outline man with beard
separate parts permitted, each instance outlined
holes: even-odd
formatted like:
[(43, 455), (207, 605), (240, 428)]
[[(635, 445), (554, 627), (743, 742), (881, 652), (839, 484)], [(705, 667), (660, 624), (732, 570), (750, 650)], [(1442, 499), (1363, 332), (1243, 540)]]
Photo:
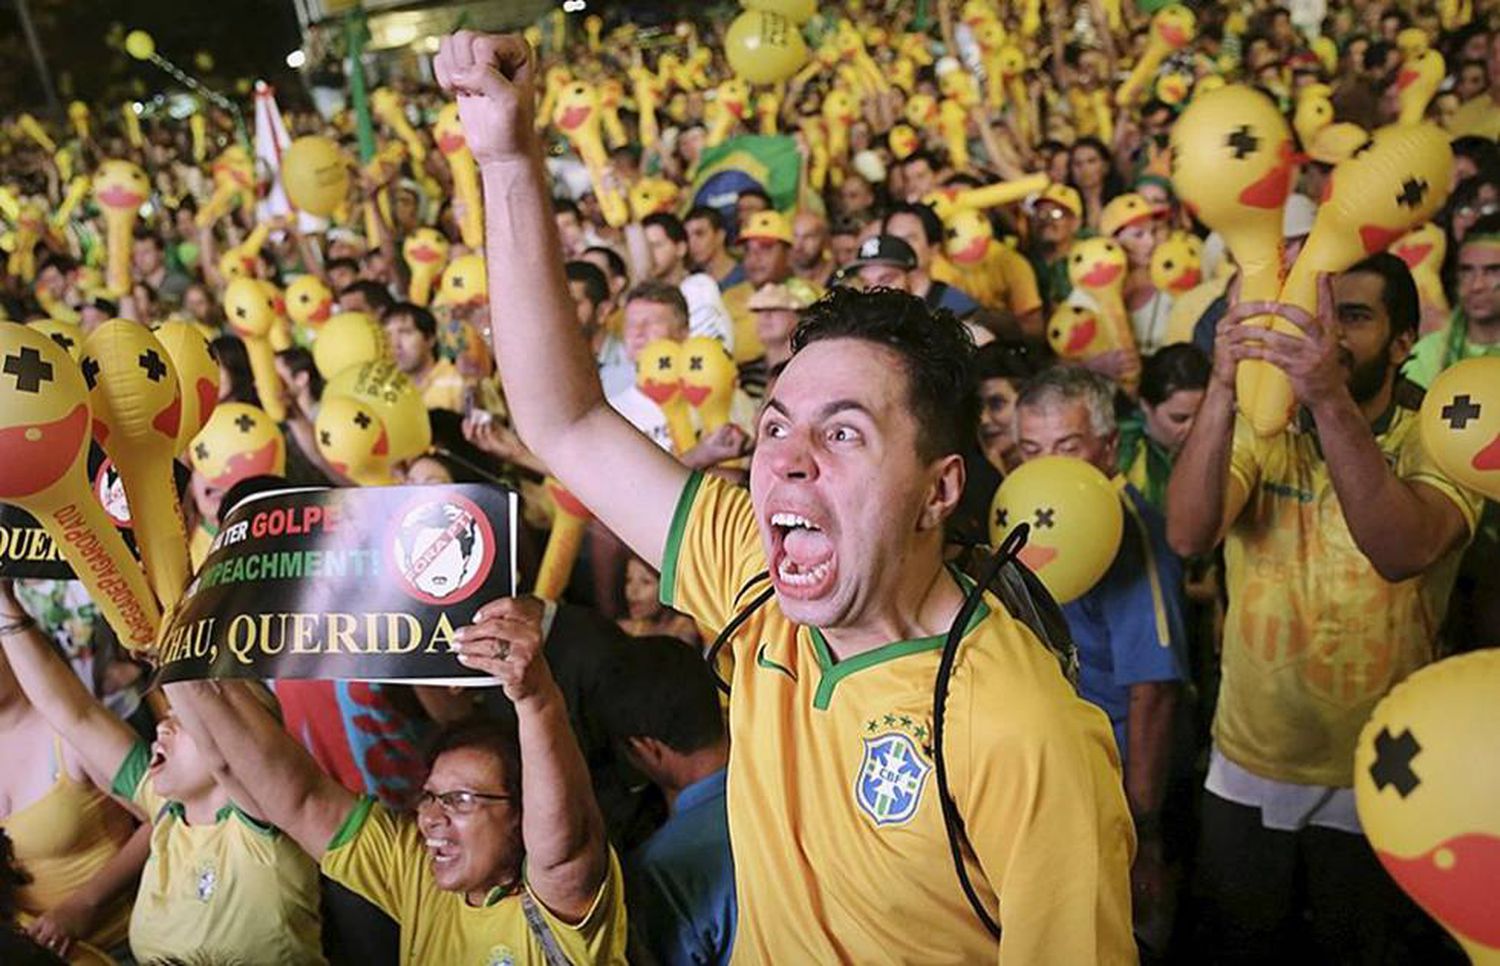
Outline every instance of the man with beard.
[[(1433, 961), (1405, 941), (1423, 928), (1419, 911), (1393, 886), (1361, 833), (1351, 788), (1354, 744), (1374, 705), (1395, 685), (1433, 658), (1435, 636), (1462, 551), (1473, 533), (1481, 501), (1439, 471), (1419, 439), (1417, 413), (1395, 401), (1396, 374), (1410, 350), (1419, 317), (1419, 297), (1404, 262), (1383, 252), (1322, 283), (1316, 317), (1286, 305), (1241, 303), (1219, 324), (1210, 386), (1167, 486), (1168, 539), (1179, 555), (1207, 553), (1224, 539), (1229, 603), (1222, 650), (1223, 675), (1203, 804), (1199, 860), (1202, 936), (1221, 962), (1264, 962), (1289, 955), (1344, 962)], [(1287, 373), (1301, 410), (1291, 426), (1276, 436), (1258, 438), (1235, 412), (1235, 365), (1244, 359), (1266, 359)], [(1268, 312), (1285, 318), (1303, 332), (1293, 336), (1235, 323)]]
[[(687, 469), (633, 430), (606, 403), (579, 335), (546, 214), (541, 147), (531, 114), (537, 68), (523, 39), (459, 32), (443, 41), (434, 69), (458, 107), (489, 198), (486, 246), (491, 290), (508, 293), (493, 315), (496, 353), (518, 432), (572, 492), (662, 574), (662, 600), (714, 628), (741, 625), (724, 654), (732, 663), (728, 805), (739, 908), (735, 961), (762, 962), (1133, 962), (1127, 877), (1134, 840), (1107, 720), (1074, 694), (1053, 654), (991, 594), (968, 596), (969, 583), (944, 565), (944, 530), (965, 486), (962, 453), (977, 432), (971, 377), (972, 345), (955, 319), (904, 293), (836, 290), (809, 309), (792, 342), (793, 354), (760, 411), (749, 492)], [(760, 213), (752, 218), (747, 273), (759, 284), (787, 278), (791, 231)], [(943, 810), (938, 760), (953, 769), (946, 786), (962, 819), (958, 859), (973, 885), (973, 907), (962, 891)], [(951, 632), (962, 642), (944, 717), (933, 715), (934, 686), (944, 641)], [(936, 724), (949, 736), (941, 758), (932, 743)], [(980, 909), (1004, 928), (998, 937), (981, 920)]]

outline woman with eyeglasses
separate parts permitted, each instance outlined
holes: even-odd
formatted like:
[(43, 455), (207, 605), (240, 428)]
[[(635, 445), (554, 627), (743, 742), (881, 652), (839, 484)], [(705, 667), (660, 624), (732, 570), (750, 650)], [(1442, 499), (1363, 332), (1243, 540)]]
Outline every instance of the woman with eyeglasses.
[(367, 898), (399, 923), (401, 964), (508, 962), (519, 964), (624, 962), (625, 914), (620, 867), (607, 840), (585, 762), (570, 727), (564, 698), (542, 653), (544, 605), (536, 598), (504, 598), (485, 605), (455, 636), (458, 662), (496, 677), (516, 711), (515, 733), (488, 721), (451, 726), (436, 739), (415, 814), (403, 813), (349, 791), (330, 779), (238, 682), (179, 682), (164, 688), (190, 732), (227, 774), (254, 780), (259, 807), (317, 860), (326, 876)]
[[(113, 796), (151, 825), (150, 853), (141, 876), (129, 922), (129, 945), (136, 961), (226, 962), (269, 965), (323, 963), (317, 867), (295, 842), (264, 821), (253, 795), (230, 776), (217, 771), (206, 750), (171, 715), (158, 724), (155, 742), (149, 745), (94, 698), (7, 593), (0, 595), (0, 645), (21, 688), (56, 733), (64, 735), (89, 772), (112, 777)], [(275, 728), (280, 726), (263, 705), (273, 701), (263, 687), (245, 694)]]

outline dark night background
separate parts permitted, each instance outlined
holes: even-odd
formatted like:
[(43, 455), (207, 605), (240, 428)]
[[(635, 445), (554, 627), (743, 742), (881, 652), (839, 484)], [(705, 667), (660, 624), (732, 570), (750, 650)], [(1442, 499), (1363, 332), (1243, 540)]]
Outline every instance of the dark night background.
[[(284, 0), (29, 0), (30, 13), (62, 104), (77, 98), (91, 103), (149, 96), (171, 82), (156, 66), (131, 59), (118, 44), (129, 29), (144, 29), (155, 38), (158, 53), (214, 87), (231, 94), (237, 79), (261, 77), (288, 88), (297, 82), (285, 65), (286, 55), (301, 44), (293, 3)], [(43, 91), (17, 15), (16, 0), (0, 0), (0, 114), (25, 109), (40, 111), (44, 105)], [(204, 72), (193, 60), (200, 50), (213, 57), (213, 68)]]

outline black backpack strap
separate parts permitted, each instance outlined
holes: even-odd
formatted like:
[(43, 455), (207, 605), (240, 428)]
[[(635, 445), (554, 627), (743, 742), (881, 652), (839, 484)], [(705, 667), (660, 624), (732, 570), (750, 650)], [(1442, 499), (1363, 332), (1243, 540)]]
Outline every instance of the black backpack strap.
[(716, 686), (726, 695), (730, 693), (730, 684), (719, 675), (717, 661), (719, 654), (740, 627), (774, 596), (774, 586), (770, 583), (768, 571), (763, 571), (746, 582), (735, 596), (733, 603), (737, 606), (752, 589), (764, 580), (766, 587), (732, 618), (719, 633), (705, 655), (710, 671), (714, 678)]

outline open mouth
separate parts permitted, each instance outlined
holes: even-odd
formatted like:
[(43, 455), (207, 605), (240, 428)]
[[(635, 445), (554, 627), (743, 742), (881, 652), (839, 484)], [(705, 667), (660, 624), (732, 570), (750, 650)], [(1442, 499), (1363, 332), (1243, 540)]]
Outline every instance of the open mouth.
[(593, 108), (585, 105), (569, 107), (558, 116), (557, 123), (560, 128), (570, 131), (581, 127)]
[(966, 264), (976, 262), (983, 258), (987, 250), (990, 239), (979, 237), (975, 239), (951, 256), (955, 261)]
[(1410, 268), (1414, 268), (1424, 260), (1433, 249), (1433, 244), (1412, 244), (1399, 247), (1394, 253)]
[(19, 498), (38, 493), (57, 482), (72, 467), (86, 436), (89, 425), (89, 410), (81, 402), (61, 418), (47, 423), (25, 424), (0, 430), (0, 450), (6, 457), (0, 464), (0, 497)]
[(435, 869), (456, 862), (459, 857), (456, 845), (452, 840), (428, 837), (423, 841)]
[(1101, 287), (1111, 284), (1122, 272), (1121, 266), (1114, 264), (1100, 263), (1094, 265), (1088, 272), (1080, 277), (1081, 284), (1088, 287)]
[(779, 593), (795, 599), (815, 599), (831, 588), (837, 573), (834, 544), (821, 525), (802, 514), (788, 511), (776, 511), (770, 517), (772, 537), (772, 578)]
[(1278, 209), (1284, 205), (1290, 192), (1292, 168), (1294, 157), (1294, 152), (1290, 140), (1282, 142), (1279, 148), (1277, 162), (1268, 173), (1242, 190), (1239, 196), (1241, 203), (1253, 207), (1265, 209)]
[(1093, 341), (1097, 333), (1097, 323), (1093, 318), (1074, 326), (1070, 334), (1063, 353), (1070, 356), (1078, 354)]
[(1174, 279), (1170, 286), (1173, 291), (1184, 292), (1198, 286), (1202, 282), (1201, 270), (1190, 268)]
[(144, 200), (144, 196), (131, 191), (123, 186), (108, 186), (97, 193), (98, 200), (111, 208), (138, 208)]
[(1475, 454), (1471, 462), (1474, 469), (1482, 471), (1500, 471), (1500, 433), (1485, 447)]
[(1364, 225), (1359, 230), (1359, 236), (1367, 254), (1372, 254), (1386, 250), (1394, 242), (1405, 233), (1405, 229), (1396, 229), (1374, 225)]
[(1493, 886), (1500, 869), (1500, 837), (1474, 832), (1449, 838), (1427, 853), (1411, 857), (1398, 856), (1384, 851), (1377, 851), (1378, 858), (1405, 891), (1452, 930), (1482, 945), (1492, 947), (1500, 943), (1500, 918), (1494, 915)]

